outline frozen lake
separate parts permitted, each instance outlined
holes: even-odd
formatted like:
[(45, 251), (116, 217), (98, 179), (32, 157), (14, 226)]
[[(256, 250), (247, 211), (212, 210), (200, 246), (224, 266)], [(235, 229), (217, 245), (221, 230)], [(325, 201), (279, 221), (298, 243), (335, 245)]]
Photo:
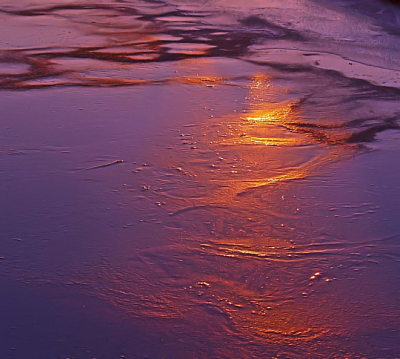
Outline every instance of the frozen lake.
[(262, 0), (80, 1), (63, 0), (25, 1), (0, 0), (0, 308), (0, 358), (20, 359), (199, 358), (398, 358), (400, 354), (400, 226), (398, 220), (400, 205), (400, 40), (400, 8), (387, 1)]

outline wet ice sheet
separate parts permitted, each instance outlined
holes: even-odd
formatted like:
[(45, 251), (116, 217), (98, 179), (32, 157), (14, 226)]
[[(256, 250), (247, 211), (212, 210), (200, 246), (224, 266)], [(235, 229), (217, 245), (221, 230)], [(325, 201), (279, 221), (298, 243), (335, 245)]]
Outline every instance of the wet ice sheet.
[[(8, 289), (8, 301), (3, 303), (13, 313), (43, 313), (45, 332), (59, 316), (56, 341), (47, 348), (35, 345), (37, 358), (47, 355), (83, 357), (147, 356), (157, 358), (232, 358), (286, 357), (290, 358), (395, 357), (398, 351), (399, 295), (397, 267), (399, 259), (397, 212), (399, 197), (396, 182), (399, 177), (394, 161), (399, 152), (397, 19), (395, 9), (372, 1), (360, 9), (360, 2), (285, 2), (229, 2), (147, 2), (27, 3), (9, 4), (2, 1), (4, 47), (1, 54), (2, 126), (0, 154), (2, 246), (0, 252), (3, 283)], [(5, 356), (25, 357), (32, 354), (23, 338), (36, 329), (30, 325), (23, 331), (9, 329), (24, 326), (24, 316), (11, 315), (1, 324), (7, 338), (1, 347)], [(13, 298), (32, 291), (39, 293), (31, 309)], [(87, 328), (97, 322), (99, 330), (89, 335), (80, 322)], [(95, 344), (104, 337), (111, 338), (109, 346)], [(126, 330), (114, 332), (110, 321)], [(39, 304), (51, 300), (50, 310)]]
[[(304, 66), (338, 71), (349, 77), (361, 78), (382, 85), (397, 86), (398, 78), (397, 17), (391, 6), (370, 1), (362, 7), (357, 1), (333, 3), (327, 2), (296, 1), (286, 2), (284, 8), (278, 1), (235, 3), (211, 0), (200, 6), (196, 3), (186, 1), (175, 4), (140, 1), (125, 3), (104, 2), (70, 3), (66, 1), (35, 4), (10, 4), (2, 2), (2, 60), (15, 66), (30, 66), (30, 72), (20, 75), (13, 72), (2, 74), (2, 88), (18, 89), (59, 85), (116, 86), (137, 84), (131, 77), (137, 77), (143, 63), (155, 64), (195, 57), (232, 57), (290, 65)], [(312, 56), (298, 56), (293, 50), (301, 50), (300, 54)], [(82, 63), (80, 67), (73, 66), (78, 61)]]

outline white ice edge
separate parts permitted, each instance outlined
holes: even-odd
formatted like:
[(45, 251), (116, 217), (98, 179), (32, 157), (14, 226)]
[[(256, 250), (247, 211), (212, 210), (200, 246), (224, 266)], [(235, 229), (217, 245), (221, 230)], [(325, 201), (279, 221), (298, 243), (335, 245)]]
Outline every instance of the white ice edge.
[(276, 63), (291, 65), (295, 64), (309, 66), (325, 70), (332, 70), (342, 73), (345, 77), (367, 81), (376, 85), (396, 88), (400, 88), (400, 71), (393, 69), (368, 64), (328, 52), (321, 52), (313, 50), (308, 51), (302, 50), (282, 48), (274, 48), (262, 49), (257, 46), (257, 52), (243, 59), (257, 62)]

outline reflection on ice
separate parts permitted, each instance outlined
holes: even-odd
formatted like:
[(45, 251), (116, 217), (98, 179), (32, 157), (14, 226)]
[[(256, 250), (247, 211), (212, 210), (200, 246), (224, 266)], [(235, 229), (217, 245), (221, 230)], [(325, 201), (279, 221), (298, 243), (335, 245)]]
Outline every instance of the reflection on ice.
[[(84, 1), (0, 2), (0, 89), (4, 91), (0, 156), (3, 206), (1, 220), (7, 237), (21, 240), (5, 241), (0, 254), (5, 276), (19, 282), (44, 284), (68, 291), (75, 286), (82, 297), (99, 298), (135, 327), (145, 340), (129, 352), (129, 357), (182, 358), (325, 358), (396, 357), (398, 349), (400, 287), (397, 266), (400, 259), (397, 219), (398, 171), (392, 159), (398, 157), (399, 107), (399, 22), (388, 3), (377, 10), (376, 1), (256, 0)], [(109, 320), (98, 311), (95, 318)]]
[[(360, 271), (366, 271), (381, 261), (390, 251), (389, 247), (378, 254), (375, 249), (382, 243), (397, 242), (397, 236), (382, 241), (368, 240), (351, 242), (326, 233), (323, 226), (337, 214), (326, 209), (327, 218), (320, 218), (313, 206), (304, 202), (301, 193), (308, 197), (318, 183), (311, 178), (322, 173), (327, 164), (351, 157), (358, 148), (346, 143), (346, 130), (339, 141), (325, 141), (323, 137), (303, 130), (301, 100), (288, 101), (288, 89), (276, 86), (270, 77), (258, 73), (249, 79), (246, 110), (221, 117), (210, 117), (205, 123), (184, 127), (177, 139), (177, 143), (158, 160), (152, 159), (154, 165), (135, 174), (153, 181), (144, 195), (161, 207), (157, 217), (151, 209), (145, 221), (159, 220), (167, 231), (160, 234), (165, 238), (162, 245), (138, 251), (128, 247), (124, 250), (129, 259), (124, 265), (106, 264), (96, 269), (96, 287), (89, 291), (112, 303), (134, 318), (161, 320), (163, 329), (168, 328), (171, 338), (187, 333), (197, 344), (217, 338), (213, 345), (212, 354), (229, 358), (225, 340), (232, 345), (238, 357), (259, 357), (266, 351), (285, 357), (296, 357), (328, 355), (356, 355), (358, 348), (342, 345), (347, 335), (357, 335), (357, 325), (368, 325), (370, 320), (353, 303), (347, 303), (349, 289), (343, 284)], [(366, 219), (375, 211), (365, 211)], [(348, 322), (350, 314), (357, 324)], [(338, 224), (347, 218), (338, 216)], [(192, 355), (190, 348), (185, 355)], [(371, 322), (383, 320), (378, 317)]]

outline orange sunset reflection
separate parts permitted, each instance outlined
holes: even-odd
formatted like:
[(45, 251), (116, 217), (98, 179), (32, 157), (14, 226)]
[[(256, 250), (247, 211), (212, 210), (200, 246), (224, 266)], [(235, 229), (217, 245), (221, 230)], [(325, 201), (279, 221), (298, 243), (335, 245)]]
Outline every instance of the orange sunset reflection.
[[(344, 318), (332, 316), (332, 306), (327, 298), (332, 294), (331, 278), (325, 275), (324, 263), (319, 260), (326, 249), (310, 246), (305, 239), (310, 235), (307, 214), (302, 211), (301, 200), (296, 197), (295, 181), (316, 174), (323, 164), (336, 158), (339, 150), (335, 149), (302, 131), (295, 131), (294, 123), (301, 120), (302, 115), (296, 100), (289, 100), (285, 89), (276, 87), (268, 76), (260, 74), (251, 78), (246, 99), (247, 109), (224, 116), (209, 117), (204, 123), (188, 125), (181, 131), (175, 146), (162, 157), (156, 171), (157, 176), (146, 193), (149, 202), (157, 203), (163, 214), (155, 218), (154, 206), (149, 212), (147, 222), (158, 220), (165, 230), (163, 245), (138, 251), (136, 261), (129, 261), (123, 272), (114, 273), (106, 268), (95, 274), (107, 281), (107, 286), (96, 293), (136, 318), (164, 319), (170, 331), (191, 332), (191, 323), (201, 330), (204, 336), (216, 339), (238, 338), (251, 344), (260, 345), (267, 343), (272, 348), (288, 348), (285, 353), (291, 357), (306, 356), (315, 349), (322, 338), (334, 341), (336, 336), (341, 334), (334, 330)], [(220, 85), (222, 80), (217, 77), (202, 77), (195, 80), (188, 78), (185, 83), (195, 86)], [(311, 296), (315, 291), (322, 292), (322, 297)], [(242, 355), (246, 356), (246, 347), (242, 347)], [(291, 346), (297, 346), (296, 352), (291, 352)]]
[[(207, 188), (203, 200), (220, 202), (221, 198), (231, 201), (238, 195), (251, 189), (265, 186), (279, 182), (305, 178), (311, 175), (326, 162), (335, 160), (342, 149), (338, 148), (334, 149), (305, 132), (297, 130), (296, 125), (301, 119), (297, 100), (288, 101), (285, 97), (285, 90), (274, 87), (269, 77), (261, 74), (252, 77), (246, 99), (247, 109), (242, 113), (233, 113), (222, 118), (209, 118), (205, 124), (185, 128), (180, 140), (183, 147), (177, 146), (175, 154), (169, 160), (171, 169), (179, 169)], [(198, 78), (196, 82), (188, 78), (187, 83), (202, 83), (208, 85), (222, 81), (218, 78)]]
[(400, 357), (400, 234), (398, 222), (400, 169), (395, 164), (400, 151), (400, 0), (85, 0), (0, 0), (0, 75), (1, 105), (0, 152), (1, 212), (0, 284), (2, 288), (0, 358), (259, 359), (352, 359)]

